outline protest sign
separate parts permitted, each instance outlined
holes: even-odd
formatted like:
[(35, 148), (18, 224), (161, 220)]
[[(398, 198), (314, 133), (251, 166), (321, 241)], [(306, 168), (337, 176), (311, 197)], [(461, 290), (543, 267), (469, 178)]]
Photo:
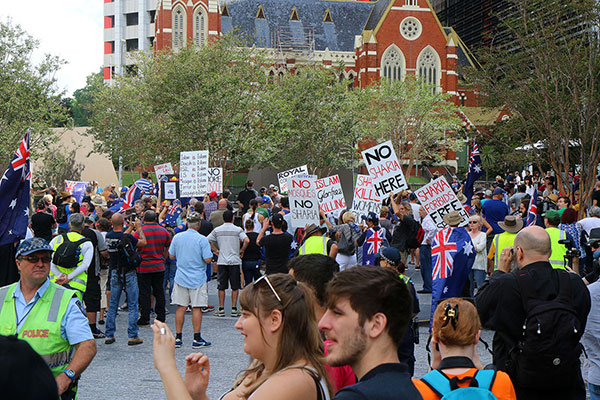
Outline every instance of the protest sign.
[(409, 188), (407, 184), (400, 165), (395, 153), (392, 143), (388, 141), (372, 147), (362, 152), (362, 156), (366, 167), (372, 179), (372, 184), (375, 191), (375, 196), (378, 200), (382, 200), (390, 195), (390, 193), (396, 194)]
[(210, 192), (214, 191), (219, 194), (223, 192), (223, 169), (219, 167), (217, 168), (208, 168), (207, 173), (208, 171), (208, 182), (206, 192), (210, 193)]
[(165, 179), (160, 181), (161, 197), (164, 200), (173, 200), (179, 198), (180, 196), (179, 180), (177, 175), (173, 174), (169, 174), (164, 176)]
[(439, 230), (448, 226), (443, 220), (443, 216), (455, 210), (460, 212), (462, 219), (460, 226), (465, 226), (468, 222), (469, 218), (467, 213), (451, 187), (446, 180), (443, 176), (416, 190), (415, 194), (425, 210), (431, 217)]
[(179, 171), (180, 179), (180, 193), (182, 197), (203, 196), (206, 192), (208, 181), (207, 171), (208, 167), (208, 151), (191, 151), (189, 152), (180, 152), (180, 159)]
[(316, 183), (316, 176), (312, 175), (302, 174), (288, 179), (288, 191), (290, 207), (290, 212), (293, 226), (303, 227), (308, 224), (314, 224), (319, 225), (319, 204), (317, 196)]
[(328, 213), (341, 209), (345, 209), (346, 205), (340, 181), (338, 174), (329, 177), (316, 180), (317, 197), (319, 202), (319, 207), (323, 212)]
[(356, 218), (357, 223), (360, 223), (362, 216), (367, 216), (370, 211), (374, 212), (379, 216), (381, 208), (381, 201), (377, 200), (375, 196), (374, 189), (372, 185), (372, 178), (368, 175), (358, 175), (355, 186), (352, 207), (352, 211)]
[(278, 173), (277, 176), (279, 184), (280, 193), (286, 193), (288, 190), (288, 179), (293, 176), (301, 174), (308, 174), (307, 164), (302, 166)]
[(173, 171), (173, 169), (171, 163), (167, 163), (163, 164), (155, 165), (154, 168), (157, 178), (159, 178), (162, 176), (175, 173)]

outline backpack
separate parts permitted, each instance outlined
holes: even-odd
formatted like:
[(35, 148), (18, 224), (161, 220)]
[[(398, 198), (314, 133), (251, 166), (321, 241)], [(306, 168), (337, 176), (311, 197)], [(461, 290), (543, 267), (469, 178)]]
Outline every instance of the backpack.
[(412, 249), (419, 248), (424, 238), (425, 232), (421, 225), (418, 221), (414, 220), (414, 223), (412, 227), (411, 236), (407, 241), (407, 248)]
[(141, 257), (131, 242), (128, 236), (124, 234), (119, 240), (117, 245), (118, 259), (118, 265), (124, 272), (128, 272), (136, 269), (140, 265), (141, 261)]
[(77, 267), (81, 253), (80, 245), (85, 242), (89, 241), (89, 239), (84, 237), (76, 241), (70, 241), (66, 233), (61, 235), (63, 240), (53, 253), (52, 263), (63, 268), (73, 269)]
[[(480, 370), (472, 377), (466, 377), (460, 380), (457, 377), (449, 378), (444, 373), (437, 370), (432, 370), (421, 378), (426, 385), (440, 396), (440, 400), (498, 400), (496, 396), (491, 392), (491, 388), (494, 382), (496, 375), (496, 371), (492, 370)], [(465, 380), (470, 380), (469, 387), (459, 387), (457, 383), (461, 383)]]
[(352, 222), (348, 224), (348, 231), (350, 236), (349, 239), (342, 229), (340, 232), (340, 237), (338, 245), (338, 253), (345, 255), (353, 255), (356, 250), (355, 242), (352, 238), (352, 231), (356, 232), (357, 234), (361, 232), (357, 225)]
[(57, 207), (56, 212), (56, 219), (57, 223), (62, 224), (67, 222), (67, 215), (66, 208), (70, 205), (66, 204), (62, 204)]
[(523, 326), (522, 336), (509, 352), (510, 357), (506, 364), (508, 372), (515, 385), (525, 388), (567, 389), (573, 385), (580, 370), (580, 356), (582, 349), (579, 340), (583, 332), (583, 328), (572, 303), (570, 277), (566, 271), (554, 270), (559, 276), (559, 292), (556, 298), (548, 300), (534, 298), (535, 290), (533, 278), (525, 272), (516, 273), (526, 317)]

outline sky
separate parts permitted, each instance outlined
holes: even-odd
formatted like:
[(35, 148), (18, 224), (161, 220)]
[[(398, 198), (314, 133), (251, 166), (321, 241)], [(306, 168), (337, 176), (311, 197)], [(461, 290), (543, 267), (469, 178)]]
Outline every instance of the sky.
[(42, 55), (47, 53), (58, 56), (68, 62), (57, 73), (58, 87), (66, 92), (66, 96), (72, 96), (73, 91), (85, 86), (86, 77), (92, 73), (98, 72), (103, 62), (103, 0), (63, 0), (57, 1), (39, 0), (17, 1), (3, 1), (0, 10), (0, 19), (5, 22), (9, 17), (14, 25), (18, 24), (28, 33), (39, 41), (40, 45), (32, 61), (39, 61)]

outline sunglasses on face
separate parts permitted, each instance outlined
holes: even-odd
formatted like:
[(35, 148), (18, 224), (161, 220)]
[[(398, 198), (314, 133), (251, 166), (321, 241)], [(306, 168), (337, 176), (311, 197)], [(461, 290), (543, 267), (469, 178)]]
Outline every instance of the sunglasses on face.
[(477, 224), (480, 222), (476, 221), (469, 221), (469, 224)]
[(49, 256), (40, 256), (31, 255), (27, 256), (22, 256), (21, 258), (29, 262), (34, 264), (41, 260), (43, 263), (47, 264), (51, 262), (51, 257)]
[(263, 275), (261, 278), (257, 279), (254, 283), (254, 287), (258, 287), (256, 286), (262, 281), (267, 283), (272, 292), (280, 303), (283, 304), (281, 299), (271, 283), (267, 275)]

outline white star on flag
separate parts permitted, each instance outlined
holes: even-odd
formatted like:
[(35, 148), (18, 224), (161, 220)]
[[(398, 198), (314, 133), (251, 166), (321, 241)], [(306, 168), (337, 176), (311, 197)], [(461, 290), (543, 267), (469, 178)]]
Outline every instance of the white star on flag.
[(15, 205), (16, 207), (17, 199), (13, 199), (9, 205), (10, 208), (13, 209), (14, 209)]
[(291, 249), (297, 249), (298, 245), (297, 247), (297, 242), (293, 241), (291, 245)]
[(13, 235), (13, 231), (11, 230), (10, 229), (8, 233), (10, 234), (8, 235)]
[(370, 265), (370, 260), (369, 260), (367, 261), (366, 261), (365, 265)]
[(479, 173), (480, 171), (481, 173), (481, 167), (480, 169), (479, 165), (475, 165), (473, 168), (475, 172)]
[(470, 241), (466, 241), (463, 247), (463, 251), (466, 256), (471, 255), (473, 252), (473, 247)]
[(444, 295), (446, 292), (447, 294), (448, 288), (446, 285), (443, 290)]
[(24, 216), (27, 217), (29, 216), (28, 209), (24, 209)]

